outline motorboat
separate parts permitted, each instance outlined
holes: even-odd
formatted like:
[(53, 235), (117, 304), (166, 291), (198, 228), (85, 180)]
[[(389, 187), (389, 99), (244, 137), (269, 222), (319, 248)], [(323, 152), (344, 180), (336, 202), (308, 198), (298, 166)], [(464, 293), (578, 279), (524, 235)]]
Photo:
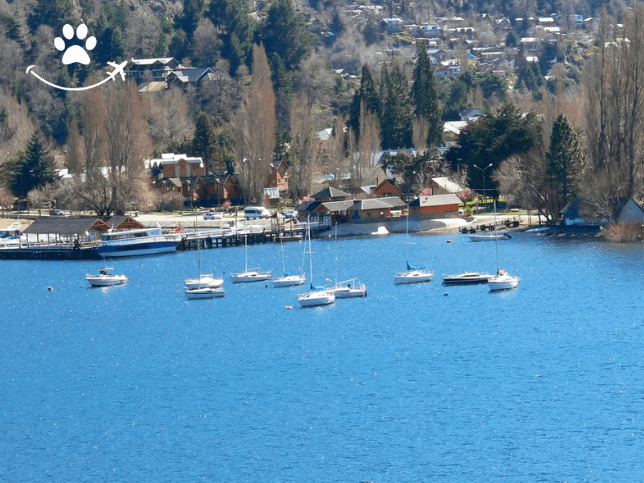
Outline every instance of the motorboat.
[(87, 274), (86, 279), (92, 287), (106, 287), (123, 284), (127, 283), (128, 279), (125, 275), (117, 275), (110, 272), (114, 269), (110, 267), (99, 267), (99, 275), (93, 275)]
[(363, 297), (367, 297), (367, 289), (365, 285), (361, 283), (356, 279), (349, 280), (337, 283), (333, 291), (336, 298), (344, 298)]
[(487, 233), (483, 234), (470, 234), (470, 241), (474, 242), (485, 241), (495, 241), (511, 239), (512, 238), (509, 234), (505, 233)]
[(26, 235), (23, 235), (20, 229), (21, 223), (19, 222), (14, 222), (8, 227), (0, 230), (0, 248), (14, 248), (19, 247), (22, 242), (26, 242)]
[(425, 267), (421, 266), (414, 266), (407, 262), (407, 271), (398, 273), (395, 274), (395, 284), (409, 284), (426, 282), (430, 282), (433, 278), (433, 272), (425, 270)]
[(176, 251), (178, 243), (181, 239), (180, 233), (164, 234), (160, 225), (157, 223), (157, 227), (132, 230), (120, 231), (109, 230), (108, 232), (102, 234), (101, 240), (98, 246), (94, 248), (97, 254), (104, 256), (116, 257), (148, 255), (172, 252)]
[(184, 292), (186, 299), (190, 300), (197, 299), (220, 298), (225, 297), (225, 292), (223, 288), (219, 287), (201, 287), (199, 288), (187, 288)]
[(481, 284), (488, 283), (490, 279), (494, 277), (494, 275), (488, 274), (482, 274), (478, 272), (466, 272), (456, 275), (450, 275), (443, 277), (443, 285), (468, 285)]
[(499, 269), (496, 275), (490, 279), (488, 283), (490, 292), (508, 290), (515, 289), (518, 285), (520, 279), (519, 277), (508, 274), (505, 270)]
[(390, 234), (386, 227), (382, 226), (379, 226), (376, 231), (370, 233), (371, 235), (378, 236), (382, 236)]

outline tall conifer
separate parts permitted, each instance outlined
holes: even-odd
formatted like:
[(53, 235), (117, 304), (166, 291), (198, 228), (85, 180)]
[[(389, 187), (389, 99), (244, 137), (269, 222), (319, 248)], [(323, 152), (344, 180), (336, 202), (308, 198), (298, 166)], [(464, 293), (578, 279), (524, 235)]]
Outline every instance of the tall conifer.
[(360, 127), (360, 115), (361, 105), (363, 101), (366, 109), (375, 115), (380, 123), (381, 105), (381, 98), (377, 90), (371, 73), (366, 64), (362, 67), (361, 83), (359, 88), (354, 94), (350, 108), (349, 119), (347, 123), (347, 127), (351, 128), (357, 137), (359, 137)]
[(386, 149), (405, 148), (411, 146), (412, 136), (412, 124), (413, 110), (410, 101), (407, 78), (402, 70), (398, 65), (394, 65), (390, 73), (386, 68), (383, 77), (384, 90), (385, 94), (383, 104), (382, 129), (382, 147)]
[(560, 196), (562, 207), (577, 197), (577, 184), (583, 169), (584, 159), (584, 155), (581, 149), (579, 139), (576, 132), (565, 115), (560, 114), (553, 125), (550, 148), (548, 155), (548, 168), (547, 173), (548, 181), (553, 184)]
[(438, 103), (438, 98), (433, 68), (424, 43), (418, 41), (417, 46), (417, 53), (418, 59), (413, 74), (412, 99), (415, 107), (414, 114), (417, 118), (425, 118), (429, 124), (429, 129), (427, 143), (431, 146), (442, 145), (442, 125), (441, 112)]

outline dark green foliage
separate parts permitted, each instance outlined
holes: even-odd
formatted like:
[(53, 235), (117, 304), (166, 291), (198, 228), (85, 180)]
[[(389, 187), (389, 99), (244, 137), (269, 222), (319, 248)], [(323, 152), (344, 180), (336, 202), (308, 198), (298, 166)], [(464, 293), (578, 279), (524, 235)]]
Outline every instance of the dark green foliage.
[(383, 149), (392, 149), (410, 147), (412, 144), (412, 129), (413, 107), (410, 94), (408, 87), (408, 82), (402, 70), (398, 65), (394, 65), (390, 72), (384, 67), (383, 77), (384, 95), (382, 99), (383, 111), (381, 122), (382, 128), (382, 145)]
[(459, 79), (456, 79), (449, 84), (449, 94), (445, 102), (445, 106), (443, 112), (443, 120), (448, 121), (457, 121), (461, 119), (459, 113), (467, 107), (467, 94), (469, 90), (467, 84)]
[(517, 45), (517, 41), (518, 41), (516, 33), (512, 30), (510, 30), (507, 35), (506, 38), (506, 46), (509, 47), (514, 47)]
[(330, 27), (331, 31), (336, 35), (338, 35), (342, 33), (345, 29), (345, 25), (340, 16), (338, 12), (336, 11), (333, 17)]
[(209, 116), (206, 113), (202, 112), (196, 116), (195, 123), (195, 131), (192, 143), (192, 148), (191, 150), (194, 156), (202, 157), (206, 170), (206, 174), (212, 173), (212, 163), (217, 146), (213, 124)]
[(115, 61), (123, 59), (126, 54), (127, 44), (127, 36), (126, 32), (129, 15), (129, 9), (123, 4), (116, 6), (111, 3), (106, 3), (101, 9), (98, 18), (94, 27), (97, 45), (93, 51), (94, 61), (100, 65), (105, 65), (109, 61)]
[(363, 36), (366, 44), (371, 45), (380, 41), (381, 39), (381, 33), (378, 25), (373, 19), (369, 19), (363, 31)]
[(528, 62), (521, 67), (518, 74), (517, 85), (518, 88), (525, 88), (534, 91), (536, 91), (545, 85), (545, 79), (542, 75), (538, 64), (534, 62)]
[(250, 10), (244, 0), (212, 0), (208, 9), (207, 16), (220, 31), (219, 38), (222, 43), (221, 56), (229, 61), (230, 67), (229, 74), (234, 77), (240, 65), (245, 64), (250, 66), (250, 58), (256, 27), (255, 21), (249, 16)]
[(459, 77), (459, 79), (466, 83), (470, 89), (474, 89), (480, 85), (484, 97), (487, 99), (495, 94), (500, 99), (505, 99), (507, 91), (507, 83), (503, 78), (493, 73), (487, 72), (478, 72), (472, 69), (470, 69), (462, 73)]
[(4, 26), (5, 30), (5, 34), (7, 38), (21, 42), (20, 33), (20, 26), (18, 22), (13, 18), (6, 13), (0, 12), (0, 23)]
[(191, 41), (194, 33), (200, 21), (203, 19), (207, 3), (206, 0), (183, 0), (183, 10), (181, 15), (177, 17), (175, 24), (175, 28), (182, 30), (185, 34), (189, 42)]
[(285, 69), (290, 72), (298, 69), (301, 61), (310, 51), (313, 38), (312, 34), (306, 30), (304, 16), (296, 12), (290, 0), (276, 0), (268, 9), (267, 17), (264, 23), (257, 32), (257, 41), (263, 43), (268, 58), (272, 60), (278, 57), (283, 61)]
[(186, 33), (182, 30), (177, 30), (172, 38), (169, 46), (169, 50), (173, 55), (176, 59), (181, 60), (188, 56), (190, 47), (190, 41), (189, 41)]
[(371, 73), (366, 64), (362, 67), (361, 83), (359, 88), (354, 94), (350, 108), (349, 117), (347, 123), (347, 127), (351, 128), (357, 137), (359, 137), (360, 127), (360, 115), (361, 103), (364, 102), (365, 108), (380, 118), (381, 108), (381, 100)]
[(32, 33), (34, 33), (40, 25), (46, 25), (51, 26), (54, 30), (59, 31), (67, 23), (73, 23), (73, 16), (72, 18), (73, 6), (71, 0), (37, 0), (33, 10), (27, 19), (27, 23)]
[(413, 84), (411, 94), (413, 103), (415, 107), (414, 114), (416, 118), (423, 118), (427, 120), (429, 124), (429, 130), (427, 144), (431, 146), (437, 146), (442, 144), (442, 131), (443, 125), (439, 106), (434, 73), (429, 56), (424, 43), (418, 41), (417, 46), (417, 60), (413, 74)]
[(38, 134), (34, 134), (31, 138), (27, 146), (26, 150), (20, 152), (12, 164), (11, 170), (10, 185), (11, 189), (18, 197), (23, 198), (33, 189), (55, 181), (55, 164), (54, 157), (49, 154), (43, 142)]
[[(452, 169), (457, 170), (462, 167), (468, 167), (469, 186), (478, 191), (482, 190), (485, 183), (486, 195), (491, 190), (496, 190), (496, 183), (489, 177), (500, 163), (513, 155), (525, 152), (532, 148), (539, 140), (540, 131), (538, 117), (532, 112), (525, 114), (521, 112), (511, 103), (506, 102), (498, 109), (489, 113), (470, 125), (462, 131), (459, 140), (459, 147), (451, 148), (446, 154), (446, 159), (452, 164)], [(485, 169), (485, 175), (480, 171)], [(492, 167), (486, 169), (491, 163)]]
[(561, 199), (561, 208), (577, 197), (577, 184), (584, 167), (584, 155), (581, 149), (578, 135), (565, 115), (560, 114), (553, 125), (550, 148), (548, 155), (548, 163), (547, 174), (548, 182), (552, 184)]

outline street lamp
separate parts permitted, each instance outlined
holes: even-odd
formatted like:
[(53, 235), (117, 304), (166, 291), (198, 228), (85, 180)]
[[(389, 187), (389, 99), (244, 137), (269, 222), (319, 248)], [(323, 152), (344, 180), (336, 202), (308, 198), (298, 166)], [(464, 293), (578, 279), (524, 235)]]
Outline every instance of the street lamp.
[(483, 195), (485, 198), (485, 179), (486, 181), (485, 175), (485, 171), (489, 168), (493, 166), (493, 163), (490, 163), (489, 165), (484, 168), (482, 168), (478, 167), (476, 164), (473, 164), (473, 166), (482, 172), (483, 184)]

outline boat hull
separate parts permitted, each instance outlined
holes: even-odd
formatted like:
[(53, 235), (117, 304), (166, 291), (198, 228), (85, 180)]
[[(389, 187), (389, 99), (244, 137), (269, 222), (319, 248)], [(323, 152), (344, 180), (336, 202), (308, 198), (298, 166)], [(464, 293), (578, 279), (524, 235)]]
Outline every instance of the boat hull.
[(467, 285), (484, 284), (488, 283), (491, 278), (493, 278), (493, 275), (487, 274), (481, 274), (477, 272), (475, 273), (466, 273), (457, 275), (449, 276), (444, 277), (442, 284), (446, 286), (451, 285)]
[(416, 270), (395, 274), (395, 284), (409, 284), (429, 282), (433, 280), (433, 272), (427, 272)]
[(297, 275), (287, 276), (272, 280), (273, 287), (277, 288), (293, 286), (298, 286), (303, 284), (305, 280), (305, 277)]
[(95, 250), (98, 255), (112, 258), (116, 257), (141, 256), (146, 255), (153, 255), (165, 253), (176, 252), (178, 241), (174, 240), (165, 240), (162, 241), (120, 244), (116, 245), (106, 244), (98, 246)]
[(311, 292), (298, 296), (298, 301), (302, 308), (329, 305), (335, 302), (335, 296), (332, 290), (326, 291), (317, 291)]
[(87, 276), (86, 279), (92, 287), (106, 287), (125, 284), (129, 279), (123, 275), (115, 275), (113, 276), (104, 277), (102, 276)]
[(519, 277), (515, 277), (508, 275), (500, 275), (492, 278), (488, 283), (490, 292), (493, 292), (507, 290), (511, 290), (517, 288), (519, 280)]
[(243, 272), (239, 273), (231, 274), (231, 279), (233, 283), (245, 283), (258, 282), (270, 280), (271, 276), (271, 272)]
[(470, 234), (470, 241), (474, 242), (487, 241), (491, 241), (506, 240), (512, 238), (508, 234), (504, 233), (495, 233), (491, 234)]
[(200, 299), (221, 298), (225, 296), (225, 292), (222, 288), (208, 287), (200, 288), (189, 289), (184, 292), (186, 299), (191, 300)]

